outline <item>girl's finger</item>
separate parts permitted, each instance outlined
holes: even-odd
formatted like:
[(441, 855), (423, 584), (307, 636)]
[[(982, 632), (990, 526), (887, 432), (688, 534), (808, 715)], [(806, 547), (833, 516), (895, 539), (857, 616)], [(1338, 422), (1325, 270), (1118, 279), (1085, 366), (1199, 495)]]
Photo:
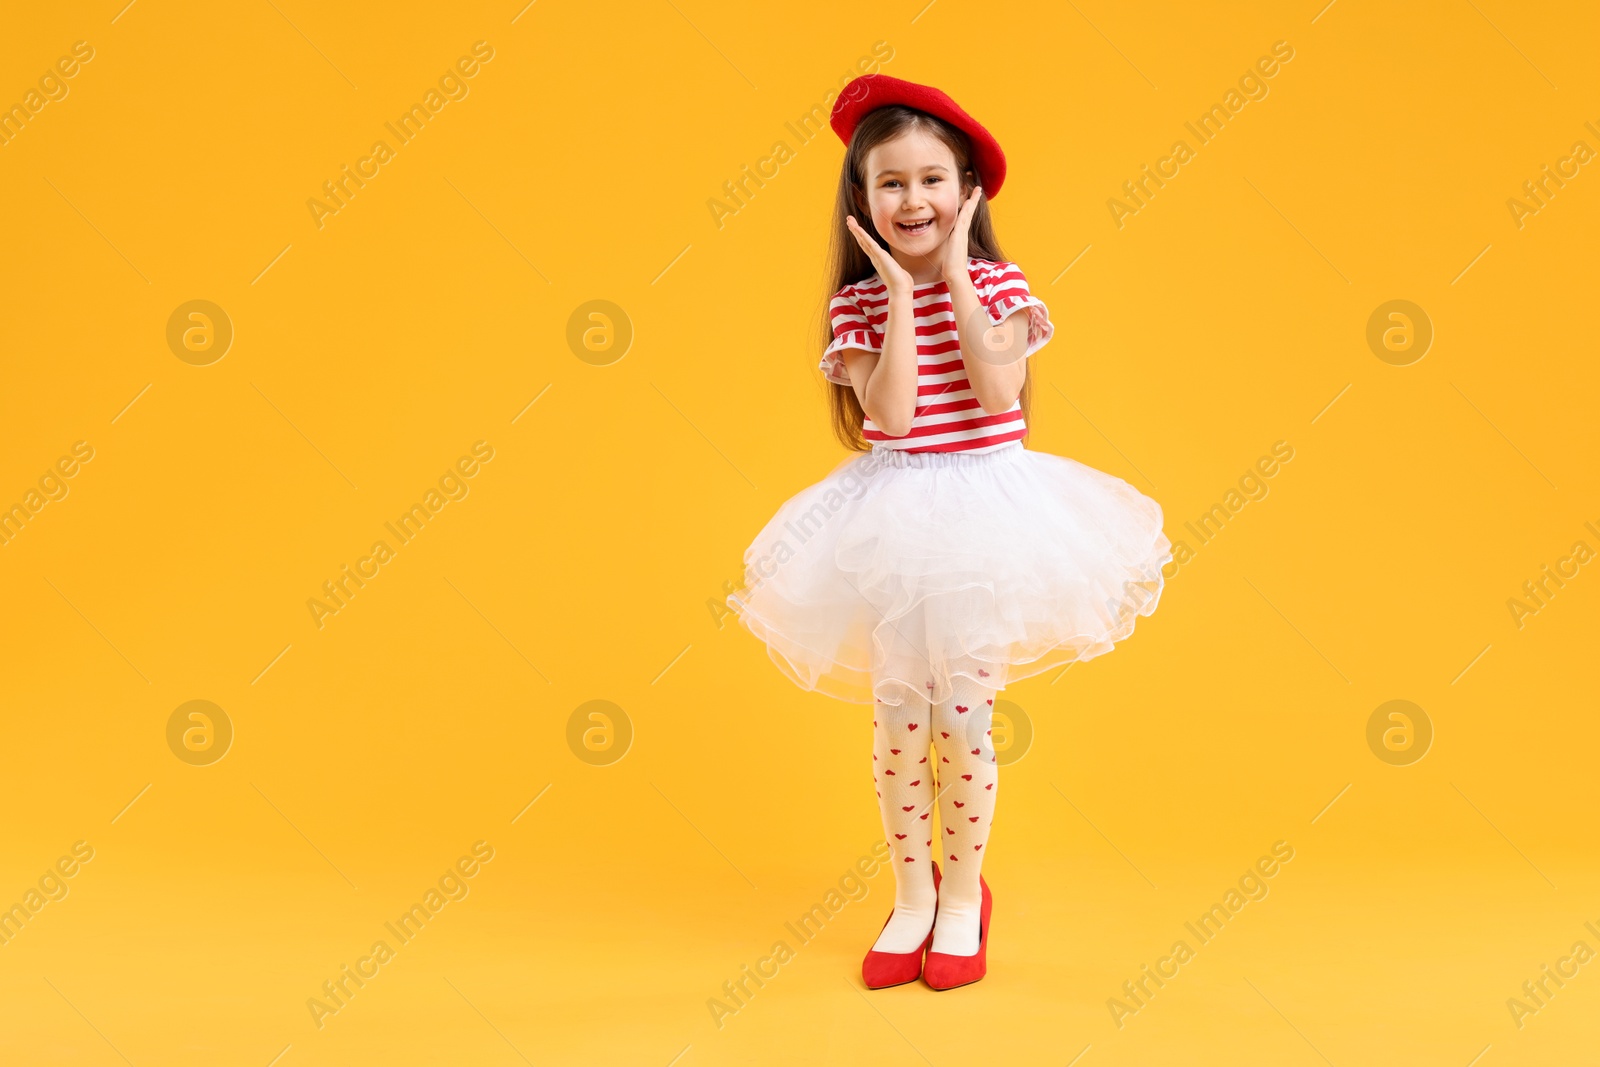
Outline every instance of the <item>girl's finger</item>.
[(871, 250), (867, 236), (862, 228), (857, 224), (852, 216), (847, 216), (847, 225), (852, 235), (859, 245), (870, 255)]
[(875, 264), (879, 264), (880, 256), (884, 253), (878, 242), (857, 225), (853, 231), (858, 241)]

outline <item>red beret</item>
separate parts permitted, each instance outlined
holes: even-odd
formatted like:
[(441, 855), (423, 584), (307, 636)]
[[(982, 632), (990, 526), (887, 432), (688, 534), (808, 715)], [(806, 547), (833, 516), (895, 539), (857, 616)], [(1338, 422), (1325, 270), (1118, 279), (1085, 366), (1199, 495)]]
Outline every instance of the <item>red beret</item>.
[(991, 134), (948, 96), (938, 89), (879, 74), (870, 74), (855, 78), (844, 87), (832, 109), (830, 125), (847, 147), (858, 123), (870, 111), (889, 105), (900, 104), (935, 116), (968, 134), (972, 147), (972, 164), (987, 199), (993, 199), (1000, 190), (1005, 176), (1006, 160), (999, 144)]

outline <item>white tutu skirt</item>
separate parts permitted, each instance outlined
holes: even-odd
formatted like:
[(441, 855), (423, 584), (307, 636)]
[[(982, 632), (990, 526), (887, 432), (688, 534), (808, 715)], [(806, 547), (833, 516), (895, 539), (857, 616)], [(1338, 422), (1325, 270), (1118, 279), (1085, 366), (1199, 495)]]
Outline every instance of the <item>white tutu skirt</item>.
[(744, 553), (744, 588), (726, 597), (742, 624), (767, 645), (772, 660), (799, 687), (853, 703), (903, 704), (912, 694), (939, 704), (951, 697), (953, 677), (963, 676), (996, 691), (1017, 680), (1103, 654), (1132, 633), (1137, 619), (1155, 611), (1163, 585), (1162, 566), (1173, 558), (1160, 506), (1121, 479), (1062, 456), (1028, 449), (1018, 440), (984, 453), (913, 453), (880, 445), (842, 460), (826, 477), (785, 502)]

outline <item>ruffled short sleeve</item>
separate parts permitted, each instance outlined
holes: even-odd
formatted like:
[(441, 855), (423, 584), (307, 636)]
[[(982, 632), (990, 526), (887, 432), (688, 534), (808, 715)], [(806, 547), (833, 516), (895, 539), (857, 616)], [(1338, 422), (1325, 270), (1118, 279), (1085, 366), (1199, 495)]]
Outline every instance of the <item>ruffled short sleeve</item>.
[(883, 342), (882, 334), (871, 325), (857, 298), (854, 286), (847, 286), (831, 297), (830, 310), (833, 339), (825, 349), (818, 367), (829, 382), (847, 386), (851, 384), (847, 368), (840, 355), (842, 349), (855, 348), (881, 355)]
[(1028, 341), (1024, 356), (1030, 356), (1051, 339), (1054, 330), (1045, 303), (1031, 293), (1025, 275), (1015, 263), (1000, 262), (989, 273), (985, 284), (979, 288), (979, 296), (988, 313), (991, 323), (997, 326), (1018, 309), (1026, 308), (1028, 319)]

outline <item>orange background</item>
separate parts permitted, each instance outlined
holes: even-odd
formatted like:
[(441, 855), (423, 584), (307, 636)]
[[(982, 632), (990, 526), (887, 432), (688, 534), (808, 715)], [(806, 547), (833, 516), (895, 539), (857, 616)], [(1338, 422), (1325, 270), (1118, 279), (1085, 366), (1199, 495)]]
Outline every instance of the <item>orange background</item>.
[[(1600, 974), (1589, 964), (1518, 1027), (1506, 1003), (1581, 942), (1600, 950), (1592, 656), (1600, 582), (1587, 564), (1519, 627), (1507, 603), (1600, 525), (1591, 304), (1600, 183), (1587, 164), (1521, 225), (1506, 203), (1600, 127), (1592, 9), (1474, 2), (1377, 5), (835, 4), (769, 10), (718, 3), (186, 7), (111, 2), (13, 13), (0, 40), (0, 104), (19, 103), (79, 40), (94, 53), (0, 150), (9, 225), (0, 320), (0, 506), (21, 503), (77, 441), (94, 452), (0, 549), (5, 655), (0, 906), (52, 889), (0, 947), (0, 1060), (25, 1064), (1014, 1063), (1550, 1064), (1579, 1062), (1600, 1036)], [(826, 896), (882, 835), (869, 778), (870, 717), (785, 682), (750, 635), (715, 614), (760, 523), (835, 463), (813, 335), (839, 143), (787, 130), (874, 55), (882, 72), (943, 87), (998, 135), (1012, 167), (993, 214), (1003, 246), (1051, 309), (1057, 339), (1034, 357), (1033, 446), (1123, 476), (1166, 508), (1168, 536), (1197, 550), (1172, 576), (1159, 608), (1115, 654), (1005, 691), (1033, 744), (1004, 767), (988, 877), (997, 903), (987, 979), (958, 991), (862, 990), (858, 965), (893, 903), (892, 876), (874, 871), (803, 945), (785, 927)], [(1122, 1026), (1108, 1005), (1280, 840), (1294, 858)], [(319, 628), (306, 604), (436, 487), (439, 511)], [(1367, 745), (1374, 710), (1397, 698), (1417, 705), (1434, 736), (1421, 760), (1394, 766)], [(1209, 145), (1185, 130), (1281, 40), (1294, 52)], [(193, 700), (214, 704), (233, 736), (220, 761), (185, 763), (168, 722)], [(1368, 347), (1368, 319), (1389, 300), (1412, 301), (1435, 334), (1423, 356)], [(1294, 453), (1203, 547), (1187, 530), (1282, 440)], [(492, 51), (408, 144), (386, 130), (481, 41)], [(194, 299), (212, 302), (234, 332), (225, 354), (168, 345), (173, 313)], [(1107, 203), (1183, 137), (1195, 156), (1119, 228)], [(382, 138), (394, 154), (320, 227), (307, 204)], [(794, 955), (720, 1027), (707, 1004), (783, 939)], [(782, 140), (793, 156), (720, 226), (709, 203)], [(609, 763), (588, 763), (574, 713), (593, 699), (612, 703)], [(308, 1002), (349, 965), (375, 975), (320, 1025)], [(611, 304), (609, 348), (570, 343), (592, 300)], [(438, 912), (404, 944), (386, 929), (433, 888)], [(493, 451), (469, 478), (448, 475), (479, 441)], [(478, 841), (493, 857), (452, 877)]]

